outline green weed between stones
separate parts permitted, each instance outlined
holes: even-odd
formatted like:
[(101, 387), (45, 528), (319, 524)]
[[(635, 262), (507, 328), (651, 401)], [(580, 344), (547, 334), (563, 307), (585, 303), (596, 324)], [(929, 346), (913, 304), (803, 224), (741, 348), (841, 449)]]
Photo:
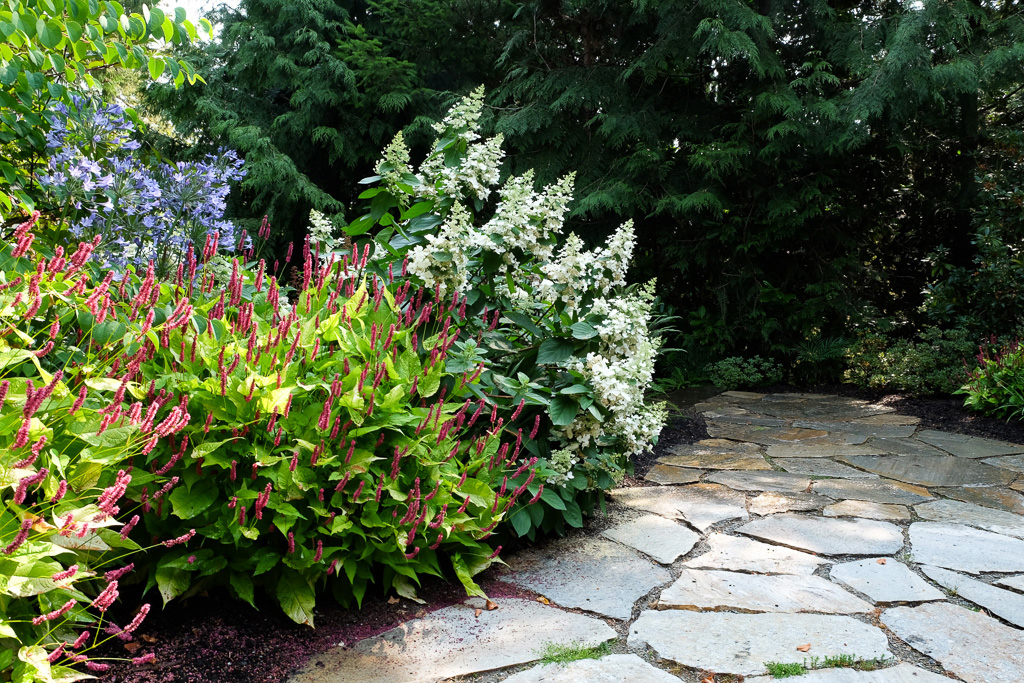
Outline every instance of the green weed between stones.
[(556, 663), (563, 664), (582, 659), (598, 659), (612, 653), (610, 645), (607, 641), (595, 647), (587, 647), (579, 642), (564, 644), (550, 642), (545, 644), (540, 653), (540, 661), (545, 664)]
[(775, 678), (784, 678), (801, 675), (810, 670), (832, 668), (850, 668), (863, 671), (872, 671), (887, 667), (894, 663), (894, 659), (888, 657), (864, 659), (847, 654), (842, 654), (834, 656), (827, 656), (823, 658), (815, 657), (804, 659), (802, 663), (765, 662), (769, 674)]
[(803, 675), (806, 671), (804, 665), (799, 663), (766, 662), (765, 665), (769, 673), (772, 677), (777, 679)]

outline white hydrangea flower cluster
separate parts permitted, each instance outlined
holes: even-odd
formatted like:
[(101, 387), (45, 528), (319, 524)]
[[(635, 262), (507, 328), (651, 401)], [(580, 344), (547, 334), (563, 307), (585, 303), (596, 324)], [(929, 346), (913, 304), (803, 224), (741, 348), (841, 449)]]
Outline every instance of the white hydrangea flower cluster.
[(650, 337), (647, 325), (655, 298), (655, 280), (638, 290), (620, 297), (595, 299), (592, 312), (606, 317), (596, 328), (601, 338), (600, 350), (588, 354), (585, 359), (571, 359), (566, 364), (568, 368), (581, 373), (593, 387), (599, 401), (612, 415), (602, 424), (586, 412), (559, 433), (566, 442), (574, 442), (584, 449), (597, 437), (607, 433), (618, 437), (625, 455), (640, 453), (650, 447), (652, 439), (659, 433), (667, 418), (665, 403), (645, 405), (645, 395), (651, 384), (660, 341)]
[(434, 130), (440, 134), (448, 130), (454, 130), (463, 139), (467, 142), (472, 142), (480, 138), (477, 131), (483, 105), (484, 95), (484, 86), (480, 85), (451, 109), (445, 118), (441, 121), (433, 124)]
[(424, 195), (429, 196), (446, 195), (453, 198), (462, 200), (473, 197), (485, 200), (489, 197), (492, 187), (498, 183), (500, 176), (500, 163), (504, 156), (503, 146), (503, 136), (499, 134), (480, 143), (471, 143), (467, 148), (466, 154), (456, 166), (448, 167), (442, 155), (434, 155), (427, 158), (420, 166), (420, 173), (423, 178)]
[(387, 188), (395, 197), (402, 198), (406, 194), (397, 187), (400, 182), (404, 182), (402, 176), (411, 173), (409, 150), (405, 145), (403, 133), (399, 131), (391, 142), (383, 151), (382, 158), (377, 164), (375, 169)]
[(465, 245), (474, 229), (472, 225), (472, 217), (463, 205), (457, 202), (453, 206), (446, 220), (437, 232), (426, 236), (428, 244), (416, 246), (408, 252), (408, 271), (423, 281), (428, 288), (432, 288), (439, 284), (442, 296), (451, 291), (465, 292), (468, 288), (468, 253)]
[(321, 255), (341, 250), (344, 248), (344, 240), (338, 239), (334, 236), (334, 228), (330, 220), (322, 213), (312, 208), (309, 215), (310, 223), (308, 230), (311, 250), (316, 248), (318, 244)]
[(582, 242), (574, 233), (568, 236), (557, 258), (540, 266), (545, 278), (538, 284), (542, 298), (551, 301), (560, 300), (566, 303), (566, 311), (571, 314), (575, 312), (582, 298), (589, 293), (597, 292), (606, 297), (614, 287), (625, 286), (625, 277), (635, 246), (635, 236), (632, 221), (626, 221), (609, 239), (606, 247), (599, 247), (592, 251), (584, 251)]
[(573, 468), (579, 462), (577, 449), (571, 448), (563, 448), (563, 449), (552, 452), (548, 460), (548, 466), (557, 473), (549, 476), (545, 481), (546, 484), (562, 486), (574, 478)]

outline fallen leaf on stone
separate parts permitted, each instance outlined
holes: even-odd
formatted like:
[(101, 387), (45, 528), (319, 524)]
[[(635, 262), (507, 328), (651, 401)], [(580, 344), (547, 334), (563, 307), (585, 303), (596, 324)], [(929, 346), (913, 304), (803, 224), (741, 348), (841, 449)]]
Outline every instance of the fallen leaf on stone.
[(886, 563), (886, 559), (884, 558), (880, 558), (876, 560), (877, 563), (881, 565), (885, 565)]
[(488, 599), (486, 602), (486, 607), (488, 611), (492, 611), (498, 608), (498, 604), (493, 601)]
[(124, 644), (124, 649), (128, 651), (130, 654), (134, 654), (138, 650), (141, 648), (141, 644), (136, 642), (129, 642)]
[(715, 674), (712, 672), (706, 677), (701, 680), (701, 683), (715, 683), (714, 678)]
[(157, 638), (147, 634), (141, 634), (140, 636), (145, 643), (154, 644), (159, 641)]
[(477, 618), (481, 615), (483, 610), (478, 608), (476, 609), (475, 610), (475, 617), (477, 617)]
[(536, 600), (541, 603), (546, 605), (550, 604), (550, 602), (546, 597), (540, 596)]
[(811, 645), (812, 644), (809, 643), (802, 645), (796, 647), (796, 650), (803, 652), (807, 652), (811, 649)]
[(393, 596), (389, 598), (388, 598), (387, 602), (392, 605), (395, 604), (399, 602), (399, 598)]

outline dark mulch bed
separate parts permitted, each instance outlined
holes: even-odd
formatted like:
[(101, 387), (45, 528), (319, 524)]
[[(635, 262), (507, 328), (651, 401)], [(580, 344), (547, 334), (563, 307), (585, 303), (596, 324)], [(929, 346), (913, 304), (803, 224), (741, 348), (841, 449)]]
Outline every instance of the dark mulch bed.
[[(295, 625), (282, 615), (277, 605), (264, 598), (258, 612), (219, 593), (173, 602), (165, 611), (155, 610), (139, 631), (138, 648), (130, 653), (119, 640), (106, 647), (100, 656), (129, 657), (154, 652), (156, 663), (135, 667), (126, 662), (115, 665), (101, 680), (112, 683), (281, 683), (312, 654), (380, 633), (422, 614), (462, 601), (466, 597), (458, 583), (428, 581), (420, 591), (426, 607), (404, 599), (368, 596), (361, 610), (344, 610), (325, 597), (317, 608), (315, 630)], [(875, 401), (894, 407), (899, 414), (920, 417), (922, 427), (1024, 443), (1024, 425), (971, 414), (963, 408), (961, 397), (916, 398), (901, 394), (862, 390), (841, 385), (809, 388), (771, 387), (768, 391), (829, 393)], [(673, 445), (691, 443), (709, 437), (703, 419), (692, 410), (692, 403), (702, 399), (708, 391), (686, 392), (679, 400), (656, 448), (634, 459), (635, 474), (625, 480), (624, 485), (645, 485), (643, 476), (657, 458)], [(487, 579), (480, 582), (489, 595), (498, 600), (505, 597), (534, 597), (500, 581)], [(140, 600), (125, 599), (123, 605), (137, 606)], [(154, 593), (148, 599), (160, 599)]]

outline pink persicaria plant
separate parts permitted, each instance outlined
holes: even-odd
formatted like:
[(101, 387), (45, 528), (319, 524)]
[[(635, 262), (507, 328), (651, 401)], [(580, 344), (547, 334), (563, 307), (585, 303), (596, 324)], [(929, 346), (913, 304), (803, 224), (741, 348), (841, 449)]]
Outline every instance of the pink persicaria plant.
[[(67, 255), (61, 246), (45, 254), (36, 237), (39, 213), (15, 229), (11, 242), (0, 245), (0, 678), (22, 681), (72, 681), (84, 677), (83, 671), (103, 672), (109, 665), (88, 653), (110, 637), (130, 641), (151, 608), (145, 603), (121, 627), (107, 613), (118, 597), (120, 583), (134, 565), (124, 565), (123, 556), (143, 549), (130, 535), (140, 520), (140, 488), (149, 487), (165, 498), (179, 482), (163, 468), (139, 469), (135, 460), (167, 449), (190, 422), (187, 394), (141, 384), (142, 370), (171, 332), (189, 324), (193, 308), (185, 298), (166, 315), (155, 313), (163, 288), (149, 272), (141, 278), (132, 273), (98, 275), (89, 260), (100, 239), (82, 243)], [(152, 652), (135, 658), (136, 664), (152, 661)], [(187, 535), (168, 543), (186, 543)]]

